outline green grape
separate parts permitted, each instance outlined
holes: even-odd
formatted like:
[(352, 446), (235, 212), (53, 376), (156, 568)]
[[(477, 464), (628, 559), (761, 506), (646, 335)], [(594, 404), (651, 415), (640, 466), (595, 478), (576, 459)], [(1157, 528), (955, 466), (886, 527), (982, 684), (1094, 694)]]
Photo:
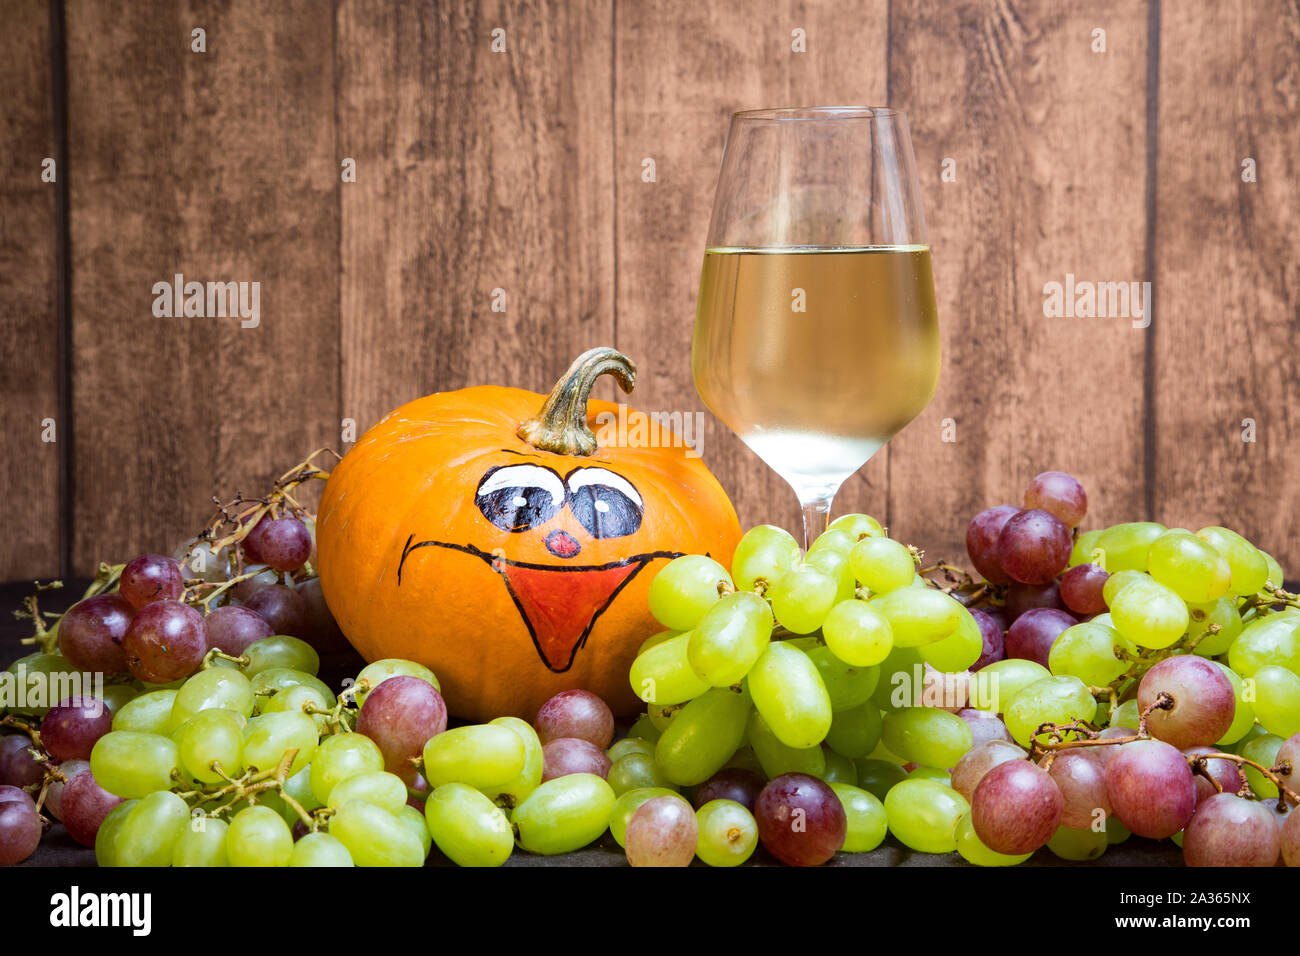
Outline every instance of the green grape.
[[(1270, 576), (1269, 560), (1266, 555), (1258, 550), (1245, 538), (1227, 528), (1216, 526), (1209, 526), (1196, 531), (1196, 537), (1202, 540), (1220, 554), (1226, 561), (1230, 569), (1231, 582), (1229, 589), (1232, 594), (1239, 596), (1250, 596), (1262, 590)], [(1282, 581), (1273, 582), (1280, 588)]]
[(1128, 664), (1114, 656), (1119, 635), (1112, 628), (1088, 622), (1074, 625), (1064, 630), (1052, 645), (1049, 652), (1049, 667), (1052, 674), (1058, 676), (1067, 675), (1077, 677), (1087, 685), (1104, 686), (1121, 676), (1127, 670)]
[(659, 736), (669, 727), (681, 708), (681, 704), (664, 705), (658, 704), (648, 704), (646, 719)]
[[(1242, 631), (1243, 623), (1233, 599), (1225, 596), (1214, 603), (1199, 605), (1189, 605), (1189, 622), (1188, 642), (1196, 654), (1205, 657), (1215, 657), (1228, 651), (1232, 644)], [(1210, 633), (1212, 627), (1218, 627), (1216, 632)]]
[(356, 705), (360, 708), (371, 690), (390, 677), (399, 676), (411, 676), (426, 681), (441, 692), (441, 686), (433, 671), (423, 665), (404, 659), (382, 659), (370, 663), (358, 673), (356, 682), (357, 690), (355, 697)]
[(922, 689), (923, 677), (922, 659), (917, 648), (895, 646), (880, 667), (880, 675), (871, 699), (881, 710), (887, 711), (915, 705)]
[(951, 774), (945, 770), (933, 767), (917, 765), (907, 773), (908, 779), (921, 779), (932, 780), (943, 784), (947, 786), (951, 785)]
[(1228, 662), (1230, 667), (1244, 678), (1252, 676), (1262, 667), (1274, 664), (1295, 672), (1300, 672), (1300, 611), (1288, 610), (1257, 619), (1246, 625), (1228, 650)]
[(111, 794), (128, 799), (143, 798), (156, 791), (171, 789), (172, 774), (179, 770), (177, 745), (170, 739), (161, 735), (130, 731), (111, 731), (94, 744), (90, 758), (91, 769), (99, 785)]
[(960, 856), (968, 862), (978, 866), (989, 867), (1014, 866), (1027, 860), (1033, 854), (1011, 855), (1003, 854), (990, 849), (981, 841), (975, 830), (968, 812), (959, 821), (956, 828), (956, 849)]
[(1186, 529), (1169, 529), (1152, 543), (1148, 556), (1148, 571), (1156, 581), (1168, 587), (1187, 603), (1209, 603), (1227, 595), (1232, 572), (1227, 561), (1217, 550)]
[(832, 551), (847, 556), (856, 543), (857, 539), (845, 530), (840, 528), (829, 529), (818, 536), (808, 550), (808, 556), (824, 551)]
[(643, 754), (653, 757), (655, 752), (655, 744), (647, 739), (629, 736), (614, 743), (607, 751), (607, 755), (613, 763), (631, 754)]
[[(1285, 741), (1282, 737), (1268, 733), (1248, 739), (1238, 751), (1241, 756), (1267, 767), (1273, 767), (1276, 763), (1278, 752)], [(1261, 799), (1277, 797), (1279, 792), (1277, 786), (1254, 767), (1242, 764), (1242, 769), (1253, 792)]]
[(1037, 682), (1051, 676), (1051, 671), (1036, 662), (1020, 659), (1009, 658), (984, 666), (978, 673), (980, 684), (988, 693), (981, 692), (974, 704), (975, 708), (995, 713), (1003, 713), (1020, 691)]
[(487, 797), (472, 787), (459, 783), (449, 783), (435, 789), (425, 802), (425, 818), (428, 830), (440, 850), (453, 862), (462, 867), (499, 867), (508, 859), (514, 849), (514, 835), (508, 816)]
[(1131, 699), (1120, 704), (1111, 714), (1109, 726), (1116, 727), (1125, 727), (1137, 729), (1140, 719), (1140, 709), (1136, 699)]
[[(714, 688), (685, 705), (656, 744), (654, 761), (664, 780), (683, 786), (693, 786), (703, 782), (719, 771), (733, 754), (744, 744), (752, 703), (747, 692), (738, 693), (728, 688)], [(639, 784), (643, 787), (664, 785), (660, 780), (646, 779)]]
[(1088, 828), (1077, 829), (1061, 826), (1046, 844), (1047, 848), (1060, 859), (1071, 861), (1088, 861), (1097, 859), (1104, 853), (1109, 843), (1106, 829), (1098, 831)]
[(293, 775), (313, 761), (313, 756), (317, 748), (318, 732), (315, 722), (310, 716), (300, 712), (285, 711), (268, 713), (252, 718), (244, 728), (243, 761), (246, 766), (266, 770), (276, 768), (288, 750), (297, 749), (288, 772)]
[(619, 846), (623, 847), (626, 828), (632, 816), (640, 806), (649, 800), (661, 796), (680, 796), (675, 790), (666, 788), (643, 788), (630, 791), (618, 796), (610, 810), (609, 828), (611, 835)]
[(826, 768), (821, 779), (827, 783), (837, 783), (857, 784), (857, 772), (856, 767), (852, 759), (829, 749), (824, 749)]
[(308, 685), (295, 685), (281, 690), (265, 700), (259, 708), (261, 713), (291, 712), (306, 713), (309, 706), (314, 711), (308, 714), (317, 726), (318, 730), (324, 730), (327, 720), (326, 714), (320, 712), (328, 709), (332, 706), (324, 695), (316, 688)]
[(907, 778), (907, 774), (900, 765), (889, 761), (867, 758), (855, 760), (858, 777), (857, 782), (859, 787), (871, 793), (879, 799), (883, 800), (889, 791), (897, 784)]
[(755, 707), (777, 738), (788, 747), (802, 749), (817, 746), (825, 737), (832, 721), (832, 704), (826, 688), (816, 667), (806, 654), (784, 642), (769, 644), (748, 677), (748, 686)]
[(366, 736), (355, 733), (341, 733), (325, 737), (317, 747), (310, 766), (310, 788), (315, 798), (321, 805), (325, 804), (334, 787), (349, 776), (368, 771), (382, 770), (385, 764), (383, 756), (377, 745)]
[(847, 552), (832, 550), (829, 546), (818, 550), (810, 550), (805, 559), (805, 563), (819, 570), (836, 583), (836, 591), (833, 604), (851, 599), (855, 596), (857, 585), (852, 572)]
[(920, 646), (918, 652), (921, 658), (937, 670), (948, 673), (958, 673), (966, 670), (978, 661), (983, 652), (983, 635), (977, 622), (969, 612), (963, 608), (957, 629), (950, 635), (937, 641)]
[(888, 829), (902, 843), (912, 849), (928, 853), (946, 853), (956, 850), (956, 828), (962, 817), (968, 814), (970, 809), (968, 802), (955, 790), (938, 782), (924, 779), (907, 779), (898, 783), (889, 791), (884, 800)]
[(1069, 558), (1067, 567), (1071, 568), (1081, 564), (1092, 563), (1092, 554), (1095, 549), (1102, 533), (1102, 529), (1095, 529), (1080, 534), (1075, 542)]
[[(832, 711), (851, 709), (869, 701), (877, 685), (881, 671), (877, 666), (857, 667), (849, 664), (838, 657), (827, 646), (809, 638), (811, 644), (807, 647), (800, 647), (817, 670), (831, 703)], [(799, 646), (798, 642), (787, 642)]]
[(900, 589), (871, 598), (870, 605), (889, 621), (895, 647), (914, 647), (940, 640), (952, 634), (960, 626), (963, 607), (957, 600), (937, 589), (917, 587)]
[(747, 739), (766, 777), (771, 779), (786, 773), (802, 773), (821, 778), (826, 770), (825, 753), (819, 744), (804, 748), (793, 748), (782, 742), (760, 714), (756, 711), (750, 718), (747, 730)]
[(687, 655), (690, 666), (698, 677), (713, 687), (726, 687), (740, 682), (750, 670), (770, 641), (773, 625), (772, 613), (766, 601), (752, 592), (737, 592), (724, 597), (708, 610), (694, 630), (688, 634)]
[(1187, 631), (1190, 620), (1187, 604), (1174, 592), (1160, 583), (1137, 582), (1123, 589), (1109, 607), (1115, 628), (1122, 637), (1143, 648), (1160, 649), (1171, 646)]
[(791, 568), (767, 591), (767, 597), (771, 600), (773, 613), (777, 621), (788, 630), (796, 634), (809, 634), (821, 627), (836, 602), (839, 589), (837, 581), (815, 566), (803, 562)]
[(846, 838), (841, 848), (842, 852), (869, 852), (881, 844), (887, 832), (887, 814), (881, 800), (871, 793), (849, 783), (835, 781), (828, 783), (845, 810), (847, 825)]
[(353, 867), (352, 858), (346, 847), (335, 837), (327, 833), (318, 832), (305, 834), (294, 845), (289, 863), (289, 867)]
[(1124, 842), (1131, 836), (1131, 832), (1113, 815), (1106, 819), (1106, 835), (1108, 845), (1116, 845)]
[(893, 636), (888, 620), (866, 601), (852, 599), (838, 602), (828, 615), (822, 626), (822, 634), (828, 648), (839, 658), (849, 664), (860, 667), (879, 665), (886, 659), (893, 647)]
[[(15, 686), (23, 686), (29, 688), (22, 706), (13, 705), (5, 708), (15, 713), (33, 716), (44, 716), (52, 705), (40, 706), (34, 702), (49, 699), (55, 703), (76, 692), (73, 688), (80, 688), (84, 679), (76, 668), (60, 654), (46, 654), (38, 653), (19, 658), (7, 667), (6, 671), (16, 676)], [(69, 688), (66, 694), (60, 688)]]
[(1257, 670), (1253, 676), (1255, 691), (1254, 712), (1261, 725), (1272, 734), (1285, 738), (1300, 733), (1300, 676), (1285, 668), (1274, 665), (1267, 665)]
[(425, 853), (421, 842), (409, 828), (394, 815), (364, 800), (352, 800), (342, 807), (330, 818), (329, 833), (338, 839), (347, 849), (355, 864), (360, 867), (422, 867), (425, 861)]
[[(732, 768), (748, 770), (761, 777), (764, 772), (752, 747), (747, 743), (736, 751), (728, 761), (724, 768)], [(746, 739), (748, 740), (748, 729)]]
[(759, 581), (770, 587), (780, 580), (786, 572), (799, 561), (802, 549), (799, 543), (786, 530), (770, 525), (760, 525), (751, 529), (743, 536), (733, 554), (731, 566), (737, 588), (744, 590), (753, 590)]
[[(141, 694), (140, 688), (130, 683), (106, 683), (100, 696), (105, 706), (114, 717), (129, 703)], [(124, 727), (123, 729), (137, 729)]]
[(288, 635), (275, 635), (257, 640), (246, 647), (243, 654), (249, 661), (241, 668), (249, 678), (265, 670), (278, 667), (289, 668), (313, 675), (319, 672), (320, 660), (317, 651), (305, 641)]
[(630, 668), (629, 681), (634, 691), (644, 702), (663, 706), (685, 702), (705, 692), (711, 685), (701, 678), (692, 667), (689, 658), (689, 646), (693, 632), (687, 631), (648, 650), (635, 658)]
[(255, 699), (253, 687), (248, 677), (239, 671), (226, 668), (209, 668), (198, 671), (190, 677), (176, 693), (171, 711), (169, 729), (175, 730), (199, 712), (210, 709), (226, 709), (246, 718), (253, 713)]
[(433, 843), (432, 838), (423, 812), (408, 804), (404, 804), (394, 816), (420, 843), (424, 859), (428, 859)]
[(232, 819), (226, 839), (226, 851), (231, 865), (238, 867), (288, 867), (293, 851), (293, 838), (289, 827), (279, 814), (267, 806), (256, 805), (240, 810)]
[(1146, 571), (1150, 546), (1165, 530), (1164, 526), (1151, 522), (1135, 522), (1115, 525), (1104, 530), (1097, 540), (1096, 546), (1105, 552), (1105, 569), (1111, 573), (1126, 570)]
[(140, 799), (117, 830), (114, 839), (114, 865), (122, 867), (158, 867), (171, 865), (174, 846), (191, 820), (189, 807), (181, 797), (173, 792), (158, 790)]
[(676, 790), (677, 786), (668, 779), (657, 765), (654, 756), (642, 753), (630, 753), (613, 761), (605, 778), (617, 796), (633, 790), (651, 787), (659, 787)]
[(512, 728), (496, 725), (485, 724), (465, 726), (446, 731), (430, 739), (423, 749), (424, 773), (431, 789), (452, 782), (465, 783), (478, 789), (501, 787), (513, 780), (523, 771), (527, 757), (524, 741)]
[(1273, 587), (1278, 588), (1283, 587), (1285, 580), (1285, 572), (1277, 561), (1271, 554), (1261, 551), (1261, 553), (1265, 558), (1268, 569), (1268, 576), (1267, 580)]
[(348, 777), (338, 783), (332, 790), (325, 805), (337, 809), (349, 801), (357, 799), (364, 800), (396, 816), (406, 804), (408, 797), (406, 785), (397, 775), (383, 771), (364, 771)]
[(140, 802), (136, 799), (128, 799), (114, 807), (104, 818), (96, 834), (94, 849), (97, 866), (104, 868), (118, 867), (116, 844), (116, 836), (129, 815)]
[[(1221, 668), (1232, 684), (1235, 700), (1234, 718), (1229, 728), (1216, 743), (1220, 746), (1224, 746), (1242, 741), (1251, 730), (1255, 728), (1255, 711), (1252, 703), (1244, 700), (1244, 687), (1242, 679), (1235, 671), (1219, 662), (1213, 662)], [(1137, 705), (1134, 701), (1134, 723), (1130, 725), (1136, 727)]]
[(321, 694), (328, 703), (328, 708), (333, 708), (337, 702), (335, 696), (328, 686), (315, 676), (288, 668), (270, 668), (259, 673), (251, 678), (251, 685), (256, 701), (255, 707), (262, 707), (281, 691), (294, 686), (307, 686), (313, 688)]
[(1110, 575), (1103, 586), (1103, 599), (1109, 608), (1112, 605), (1116, 596), (1129, 585), (1139, 582), (1150, 582), (1154, 580), (1144, 572), (1132, 570), (1125, 570)]
[(748, 860), (756, 848), (758, 840), (757, 824), (751, 812), (739, 802), (723, 799), (716, 799), (705, 804), (696, 811), (698, 833), (697, 856), (710, 867), (735, 867)]
[(308, 812), (312, 811), (324, 805), (324, 804), (316, 799), (312, 791), (310, 782), (311, 768), (309, 766), (290, 776), (285, 780), (285, 790), (288, 796), (293, 798)]
[(840, 530), (846, 532), (855, 541), (859, 540), (866, 536), (884, 536), (884, 529), (877, 520), (870, 516), (858, 513), (853, 513), (841, 516), (830, 523), (829, 530)]
[(1023, 689), (1012, 698), (1004, 714), (1004, 721), (1014, 740), (1026, 748), (1030, 745), (1031, 737), (1040, 725), (1046, 722), (1065, 724), (1078, 720), (1092, 722), (1096, 713), (1096, 702), (1086, 686), (1077, 677), (1057, 676), (1043, 679)]
[(654, 722), (648, 713), (640, 716), (633, 724), (628, 732), (628, 739), (638, 739), (646, 741), (652, 745), (658, 740), (662, 731)]
[(825, 742), (833, 751), (850, 758), (865, 757), (880, 742), (882, 727), (881, 711), (871, 700), (858, 707), (834, 712), (830, 729), (827, 734)]
[(491, 725), (505, 727), (515, 732), (523, 742), (525, 753), (524, 766), (518, 775), (504, 785), (484, 788), (482, 792), (491, 799), (504, 797), (509, 806), (515, 806), (541, 783), (544, 770), (544, 757), (543, 746), (534, 728), (523, 719), (507, 716), (493, 719)]
[(966, 721), (952, 713), (932, 707), (915, 707), (903, 709), (889, 714), (883, 720), (882, 740), (889, 749), (908, 761), (936, 768), (952, 768), (973, 745), (973, 734)]
[(607, 829), (616, 796), (606, 781), (596, 775), (579, 773), (562, 776), (543, 783), (516, 808), (512, 819), (518, 831), (518, 844), (530, 852), (546, 855), (553, 855), (577, 850), (596, 840)]
[[(180, 766), (189, 776), (202, 783), (213, 784), (223, 781), (223, 776), (237, 776), (242, 770), (243, 735), (242, 718), (233, 712), (218, 708), (201, 712), (187, 721), (173, 733), (172, 738), (176, 744)], [(221, 768), (221, 774), (214, 769), (215, 765)]]
[(677, 636), (684, 632), (670, 629), (666, 629), (648, 637), (640, 645), (637, 652), (638, 655), (649, 649)]
[(200, 816), (192, 817), (173, 845), (171, 863), (172, 867), (230, 867), (225, 843), (229, 826), (225, 821), (215, 817)]
[(171, 718), (174, 701), (178, 692), (174, 690), (161, 690), (144, 693), (134, 698), (113, 714), (112, 723), (112, 730), (131, 731), (163, 735), (169, 734), (171, 727)]
[(866, 537), (855, 544), (849, 556), (851, 570), (856, 579), (874, 594), (881, 594), (911, 585), (917, 572), (915, 560), (912, 553), (905, 545), (886, 537)]
[(650, 585), (647, 597), (651, 613), (664, 627), (685, 631), (693, 629), (724, 592), (735, 590), (731, 577), (721, 564), (704, 555), (685, 555), (671, 561), (656, 574)]

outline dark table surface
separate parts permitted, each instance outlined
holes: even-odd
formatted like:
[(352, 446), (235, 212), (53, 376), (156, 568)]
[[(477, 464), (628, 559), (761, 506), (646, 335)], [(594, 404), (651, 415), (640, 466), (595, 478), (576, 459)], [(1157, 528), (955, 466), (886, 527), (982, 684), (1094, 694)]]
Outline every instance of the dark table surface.
[[(1109, 848), (1101, 859), (1093, 863), (1074, 863), (1061, 860), (1045, 848), (1037, 852), (1021, 866), (1182, 866), (1182, 852), (1170, 842), (1131, 837), (1123, 843)], [(938, 867), (969, 866), (956, 854), (928, 854), (915, 852), (898, 843), (891, 834), (879, 848), (867, 853), (839, 854), (827, 865), (833, 867)], [(33, 632), (31, 622), (15, 619), (11, 612), (21, 608), (23, 599), (33, 590), (31, 581), (0, 583), (0, 667), (34, 650), (19, 643)], [(607, 832), (603, 838), (585, 849), (557, 857), (543, 857), (517, 851), (507, 862), (507, 866), (558, 866), (608, 867), (628, 865), (621, 849)], [(89, 867), (95, 865), (93, 851), (76, 843), (56, 821), (36, 852), (22, 866), (51, 867)], [(321, 677), (332, 687), (338, 687), (343, 677), (354, 676), (365, 663), (359, 656), (340, 656), (322, 661)], [(86, 579), (69, 579), (62, 590), (41, 594), (42, 610), (63, 611), (81, 595), (90, 582)], [(778, 865), (760, 846), (748, 865)], [(428, 865), (453, 865), (434, 847)]]

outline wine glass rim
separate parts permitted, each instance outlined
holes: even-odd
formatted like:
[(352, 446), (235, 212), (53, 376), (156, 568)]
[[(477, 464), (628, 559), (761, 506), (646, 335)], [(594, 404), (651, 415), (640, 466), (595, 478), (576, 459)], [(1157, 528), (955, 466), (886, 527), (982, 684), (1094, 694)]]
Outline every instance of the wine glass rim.
[(779, 121), (824, 121), (828, 120), (893, 118), (904, 115), (903, 111), (887, 107), (859, 106), (833, 106), (829, 107), (790, 107), (753, 109), (737, 111), (732, 115), (734, 119)]

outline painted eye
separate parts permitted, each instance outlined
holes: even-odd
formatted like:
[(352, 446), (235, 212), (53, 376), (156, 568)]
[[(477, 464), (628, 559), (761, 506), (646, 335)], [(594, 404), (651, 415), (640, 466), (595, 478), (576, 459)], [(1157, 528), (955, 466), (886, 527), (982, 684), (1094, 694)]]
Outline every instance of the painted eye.
[(485, 518), (498, 528), (512, 532), (521, 532), (537, 526), (551, 519), (563, 506), (565, 498), (564, 484), (555, 472), (537, 465), (513, 465), (494, 468), (484, 475), (476, 492), (475, 503)]
[(579, 468), (567, 476), (571, 510), (581, 525), (596, 538), (613, 538), (629, 535), (638, 530), (642, 522), (643, 501), (635, 487), (624, 478), (604, 468)]

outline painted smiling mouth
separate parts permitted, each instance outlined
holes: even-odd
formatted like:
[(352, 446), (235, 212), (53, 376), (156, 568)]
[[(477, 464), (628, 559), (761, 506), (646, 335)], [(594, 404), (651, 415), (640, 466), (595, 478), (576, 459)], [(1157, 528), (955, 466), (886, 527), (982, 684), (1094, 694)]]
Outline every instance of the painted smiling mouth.
[(397, 573), (397, 583), (400, 588), (404, 563), (413, 551), (426, 547), (439, 547), (479, 557), (501, 576), (515, 604), (541, 659), (552, 672), (561, 673), (568, 670), (601, 615), (638, 572), (654, 559), (681, 557), (680, 551), (654, 551), (599, 565), (555, 565), (515, 561), (482, 550), (473, 546), (432, 540), (415, 542), (412, 534), (404, 546)]

